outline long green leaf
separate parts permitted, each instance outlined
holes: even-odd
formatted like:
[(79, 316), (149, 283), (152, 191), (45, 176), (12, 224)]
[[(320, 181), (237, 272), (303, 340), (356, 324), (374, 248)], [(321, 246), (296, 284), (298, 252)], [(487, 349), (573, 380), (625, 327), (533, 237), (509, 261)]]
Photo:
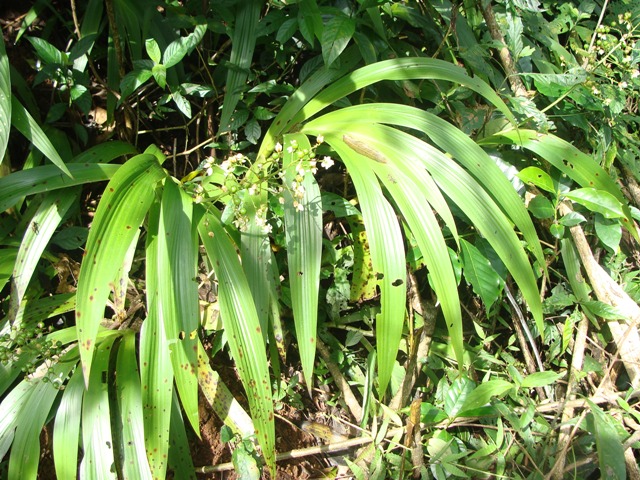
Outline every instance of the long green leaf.
[(320, 128), (315, 125), (332, 125), (335, 130), (341, 128), (340, 123), (351, 124), (364, 121), (397, 125), (410, 128), (426, 134), (440, 148), (451, 155), (479, 180), (485, 191), (493, 197), (500, 208), (506, 212), (511, 220), (523, 234), (531, 250), (540, 264), (545, 265), (544, 257), (535, 228), (521, 198), (501, 170), (482, 148), (461, 131), (442, 119), (428, 112), (412, 107), (395, 104), (378, 103), (370, 105), (363, 105), (346, 108), (326, 115), (309, 123), (307, 128)]
[(121, 165), (87, 164), (77, 165), (72, 164), (68, 166), (72, 176), (68, 177), (61, 174), (57, 167), (50, 165), (42, 166), (16, 172), (0, 179), (0, 213), (11, 207), (22, 197), (82, 184), (107, 180), (111, 178), (119, 169)]
[(135, 335), (130, 331), (124, 335), (118, 351), (116, 367), (116, 378), (121, 425), (122, 447), (123, 456), (121, 468), (125, 479), (151, 479), (152, 477), (145, 449), (145, 438), (140, 378), (137, 367)]
[(238, 4), (239, 11), (235, 15), (236, 23), (232, 36), (232, 49), (229, 61), (231, 65), (227, 73), (226, 90), (223, 102), (220, 123), (220, 132), (228, 131), (230, 121), (241, 95), (242, 89), (245, 85), (252, 59), (257, 37), (257, 28), (263, 3), (259, 0), (246, 0)]
[(622, 443), (613, 424), (614, 420), (607, 415), (598, 405), (587, 399), (593, 416), (594, 434), (596, 441), (601, 477), (613, 480), (623, 480), (627, 478), (624, 450)]
[(360, 89), (377, 82), (385, 80), (401, 80), (424, 79), (449, 81), (466, 87), (483, 96), (501, 111), (511, 122), (516, 123), (513, 115), (506, 105), (489, 85), (475, 77), (469, 77), (464, 69), (442, 60), (421, 57), (419, 58), (398, 58), (379, 62), (357, 69), (334, 83), (309, 101), (291, 120), (291, 124), (300, 123), (342, 98)]
[(168, 456), (169, 465), (176, 478), (188, 480), (196, 480), (194, 465), (191, 456), (190, 447), (185, 428), (185, 423), (176, 393), (175, 391), (171, 409), (170, 422), (171, 426), (170, 431), (171, 441)]
[(12, 115), (11, 89), (10, 74), (10, 68), (8, 58), (6, 52), (3, 38), (0, 38), (0, 164), (2, 164), (9, 139), (10, 124)]
[(169, 345), (176, 385), (185, 413), (195, 432), (199, 432), (198, 420), (197, 391), (197, 345), (199, 321), (199, 309), (197, 285), (195, 281), (197, 268), (197, 255), (194, 232), (192, 228), (193, 202), (173, 181), (167, 179), (163, 191), (158, 232), (158, 310), (163, 319), (164, 328)]
[(341, 136), (327, 135), (326, 140), (342, 158), (354, 183), (368, 236), (373, 267), (379, 282), (381, 297), (381, 311), (376, 320), (377, 354), (380, 394), (384, 395), (390, 379), (396, 358), (404, 324), (406, 293), (406, 273), (404, 243), (398, 221), (393, 209), (385, 198), (375, 175), (371, 169), (371, 165), (375, 160), (370, 159), (353, 150), (344, 143)]
[[(31, 380), (27, 379), (23, 380), (29, 382), (34, 391), (23, 405), (23, 409), (19, 418), (11, 451), (8, 473), (8, 479), (25, 480), (37, 478), (40, 455), (40, 435), (52, 406), (59, 393), (58, 389), (49, 382), (44, 382), (42, 378)], [(73, 366), (72, 362), (60, 362), (52, 367), (52, 376), (66, 377)]]
[(511, 222), (477, 181), (465, 170), (440, 151), (411, 135), (381, 124), (376, 131), (381, 131), (381, 135), (368, 137), (372, 148), (384, 153), (392, 149), (420, 164), (429, 171), (441, 189), (468, 217), (481, 234), (487, 239), (509, 270), (518, 284), (541, 331), (543, 324), (542, 307), (534, 273), (521, 243), (513, 230)]
[(217, 217), (207, 213), (198, 226), (199, 233), (218, 280), (220, 311), (230, 348), (246, 392), (259, 443), (272, 477), (275, 478), (275, 439), (273, 405), (265, 346), (263, 340), (260, 324), (247, 280), (237, 255), (235, 247)]
[(40, 258), (63, 217), (71, 206), (75, 202), (80, 191), (74, 187), (55, 194), (50, 193), (45, 197), (32, 218), (21, 242), (13, 273), (14, 280), (12, 285), (15, 289), (12, 293), (11, 303), (16, 305), (20, 304)]
[(122, 264), (126, 253), (153, 200), (152, 192), (156, 183), (166, 175), (154, 155), (142, 154), (133, 158), (120, 168), (109, 183), (99, 204), (89, 234), (78, 281), (76, 313), (76, 324), (85, 381), (88, 382), (97, 331), (104, 316), (105, 305), (109, 294), (109, 284), (114, 281), (118, 271)]
[(29, 400), (34, 391), (33, 385), (24, 379), (5, 396), (0, 404), (0, 459), (4, 459), (7, 452), (13, 441), (16, 427), (21, 419), (21, 415), (25, 405)]
[(152, 205), (149, 214), (148, 228), (146, 240), (146, 282), (147, 316), (140, 331), (140, 368), (146, 453), (154, 480), (162, 480), (166, 479), (170, 424), (170, 414), (173, 394), (174, 378), (168, 343), (164, 328), (163, 317), (158, 299), (159, 292), (158, 247), (158, 234), (160, 211), (160, 205), (158, 201)]
[(55, 469), (57, 478), (75, 478), (77, 474), (81, 416), (82, 401), (85, 389), (81, 368), (76, 370), (65, 387), (60, 404), (57, 409), (53, 433), (53, 450)]
[(12, 125), (19, 131), (60, 170), (62, 170), (68, 177), (72, 177), (71, 173), (58, 152), (42, 129), (28, 112), (15, 97), (11, 97), (11, 108), (12, 112), (11, 121)]
[[(313, 370), (315, 355), (321, 257), (322, 253), (322, 207), (319, 187), (308, 165), (303, 165), (298, 160), (297, 154), (299, 150), (312, 150), (307, 137), (301, 134), (285, 135), (284, 156), (285, 175), (284, 214), (290, 289), (294, 320), (304, 378), (310, 392), (313, 385)], [(296, 180), (300, 167), (305, 171), (304, 178)]]
[(116, 336), (112, 334), (97, 346), (95, 357), (95, 367), (91, 370), (87, 380), (87, 371), (84, 372), (85, 381), (88, 385), (84, 397), (82, 407), (82, 426), (83, 456), (80, 466), (80, 477), (89, 480), (116, 479), (116, 472), (112, 469), (115, 460), (110, 418), (110, 408), (108, 395), (109, 375), (109, 360), (112, 346)]
[(461, 249), (464, 272), (465, 279), (470, 283), (475, 293), (482, 299), (488, 314), (491, 307), (498, 298), (501, 291), (500, 278), (488, 259), (472, 244), (462, 239), (461, 242)]

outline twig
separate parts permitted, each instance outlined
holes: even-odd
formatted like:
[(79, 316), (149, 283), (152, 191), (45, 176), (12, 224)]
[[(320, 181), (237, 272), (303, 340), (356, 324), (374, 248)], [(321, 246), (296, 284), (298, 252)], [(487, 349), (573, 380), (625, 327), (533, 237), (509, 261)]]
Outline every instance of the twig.
[[(354, 438), (339, 442), (325, 445), (303, 448), (281, 453), (276, 455), (276, 462), (287, 460), (307, 457), (308, 456), (323, 454), (333, 454), (347, 450), (356, 447), (369, 444), (374, 442), (375, 438), (367, 436)], [(233, 463), (229, 462), (217, 465), (196, 467), (196, 473), (213, 473), (226, 471), (234, 469)], [(400, 434), (404, 431), (404, 427), (400, 427), (389, 431), (384, 438), (390, 438)]]
[[(525, 97), (529, 95), (516, 69), (511, 55), (496, 20), (491, 4), (491, 0), (477, 0), (492, 38), (500, 45), (498, 52), (501, 62), (507, 76), (511, 89), (516, 97)], [(486, 2), (486, 6), (481, 5)]]
[(572, 437), (569, 432), (570, 428), (568, 423), (574, 416), (574, 407), (566, 402), (575, 399), (574, 391), (578, 380), (577, 375), (582, 369), (583, 362), (589, 323), (588, 318), (582, 313), (582, 318), (578, 327), (574, 343), (573, 354), (570, 373), (565, 398), (565, 404), (562, 412), (560, 432), (558, 439), (558, 454), (554, 465), (549, 475), (549, 477), (555, 480), (561, 480), (563, 477), (563, 473), (566, 457), (566, 453)]
[[(620, 322), (611, 320), (607, 322), (621, 359), (629, 376), (630, 382), (634, 389), (640, 388), (640, 336), (636, 327), (640, 322), (640, 307), (629, 296), (609, 275), (598, 263), (595, 259), (585, 235), (580, 225), (569, 228), (573, 240), (590, 283), (598, 300), (619, 309), (627, 315), (628, 320), (626, 329)], [(559, 205), (560, 214), (564, 215), (572, 211), (568, 203), (564, 202)]]

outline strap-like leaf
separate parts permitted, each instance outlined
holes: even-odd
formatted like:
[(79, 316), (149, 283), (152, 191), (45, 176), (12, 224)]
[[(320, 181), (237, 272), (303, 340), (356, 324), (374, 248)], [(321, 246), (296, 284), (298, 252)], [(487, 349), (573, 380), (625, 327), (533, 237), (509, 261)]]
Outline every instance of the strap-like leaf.
[(42, 129), (25, 108), (20, 103), (15, 97), (11, 97), (11, 109), (12, 113), (11, 120), (12, 125), (19, 131), (41, 152), (55, 165), (68, 176), (71, 177), (71, 173), (58, 152)]
[(144, 437), (148, 460), (154, 480), (162, 480), (166, 478), (168, 449), (169, 445), (170, 417), (167, 413), (171, 408), (173, 393), (174, 379), (168, 345), (158, 301), (158, 284), (159, 280), (158, 261), (158, 230), (160, 210), (160, 204), (155, 202), (150, 209), (146, 242), (146, 294), (148, 315), (143, 324), (140, 333), (140, 367), (143, 409)]
[(195, 232), (192, 228), (193, 202), (172, 180), (166, 180), (162, 198), (158, 232), (158, 312), (162, 317), (167, 340), (169, 345), (176, 385), (184, 411), (195, 432), (199, 433), (197, 397), (197, 345), (199, 321), (199, 309), (197, 285), (195, 281), (197, 266), (197, 253), (194, 236)]
[(166, 175), (154, 155), (142, 154), (133, 158), (120, 168), (109, 183), (98, 206), (89, 235), (78, 281), (76, 313), (76, 324), (81, 358), (86, 382), (88, 382), (96, 336), (100, 322), (103, 320), (106, 301), (109, 294), (109, 284), (114, 281), (118, 271), (122, 264), (126, 253), (153, 200), (152, 192), (155, 184)]
[(255, 431), (272, 478), (275, 478), (275, 435), (272, 397), (266, 352), (259, 320), (246, 277), (238, 258), (236, 249), (217, 217), (207, 214), (203, 218), (198, 227), (198, 231), (214, 269), (219, 285), (218, 296), (221, 316), (226, 333), (229, 346), (245, 389), (255, 427)]
[(136, 363), (136, 350), (135, 335), (130, 331), (123, 336), (118, 352), (116, 367), (116, 378), (119, 406), (119, 417), (121, 421), (121, 445), (123, 457), (121, 465), (124, 478), (146, 480), (152, 477), (145, 450), (145, 438), (140, 380)]
[(354, 183), (368, 236), (374, 270), (379, 281), (381, 301), (381, 313), (377, 316), (376, 324), (377, 353), (380, 395), (383, 395), (389, 383), (396, 358), (404, 324), (406, 293), (406, 275), (404, 243), (398, 221), (393, 209), (385, 197), (371, 166), (375, 161), (353, 150), (342, 141), (342, 136), (326, 135), (326, 140), (338, 153), (344, 162)]
[(6, 52), (3, 38), (0, 38), (0, 164), (2, 164), (9, 139), (10, 124), (12, 113), (11, 91), (10, 74), (10, 68), (8, 58)]
[(228, 131), (231, 118), (240, 98), (241, 90), (245, 85), (251, 63), (256, 42), (257, 28), (263, 3), (259, 0), (246, 0), (238, 4), (239, 10), (236, 14), (236, 23), (232, 38), (232, 49), (230, 57), (231, 68), (228, 69), (225, 95), (222, 105), (222, 110), (220, 122), (220, 131)]
[(81, 416), (82, 400), (85, 388), (81, 369), (77, 369), (73, 374), (67, 384), (56, 412), (53, 435), (53, 449), (55, 469), (57, 478), (75, 478), (77, 474)]
[[(318, 299), (322, 245), (322, 206), (319, 187), (308, 165), (300, 165), (297, 155), (299, 150), (312, 150), (307, 137), (302, 134), (285, 135), (284, 158), (285, 173), (284, 216), (286, 232), (287, 255), (292, 306), (300, 356), (305, 380), (310, 391), (313, 386), (313, 370), (316, 346), (316, 332), (318, 309)], [(303, 179), (297, 181), (299, 166), (305, 171)]]
[(87, 183), (108, 180), (120, 169), (121, 165), (89, 164), (80, 165), (70, 164), (68, 166), (71, 173), (71, 177), (63, 175), (57, 167), (52, 165), (46, 165), (16, 172), (0, 179), (0, 213), (11, 207), (21, 198), (25, 196)]

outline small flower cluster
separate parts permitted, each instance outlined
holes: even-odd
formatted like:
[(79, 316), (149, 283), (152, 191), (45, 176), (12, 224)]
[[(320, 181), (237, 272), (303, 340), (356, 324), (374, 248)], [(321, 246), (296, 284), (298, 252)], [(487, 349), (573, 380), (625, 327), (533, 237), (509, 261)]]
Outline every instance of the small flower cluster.
[(0, 336), (0, 363), (5, 365), (17, 362), (22, 358), (30, 358), (21, 367), (22, 372), (27, 375), (32, 375), (41, 364), (48, 364), (47, 373), (42, 379), (43, 382), (50, 382), (57, 388), (62, 387), (62, 382), (56, 382), (56, 377), (52, 367), (53, 361), (62, 351), (62, 346), (59, 342), (51, 341), (46, 338), (46, 334), (53, 330), (52, 326), (46, 327), (44, 322), (38, 322), (36, 325), (24, 326)]
[[(240, 153), (232, 154), (217, 165), (213, 157), (207, 157), (192, 174), (188, 175), (183, 183), (188, 187), (196, 203), (221, 199), (231, 199), (227, 206), (233, 210), (233, 224), (241, 231), (245, 231), (251, 223), (262, 228), (265, 234), (271, 233), (273, 228), (267, 219), (267, 206), (260, 207), (254, 213), (248, 213), (248, 201), (255, 205), (256, 199), (250, 198), (260, 195), (265, 189), (278, 200), (281, 205), (285, 203), (284, 192), (289, 192), (293, 198), (293, 206), (299, 211), (305, 210), (303, 201), (305, 194), (304, 181), (306, 173), (317, 174), (319, 168), (328, 169), (334, 165), (334, 160), (326, 155), (320, 161), (316, 156), (316, 148), (324, 142), (323, 136), (317, 136), (315, 145), (310, 148), (302, 148), (294, 141), (290, 142), (285, 151), (283, 145), (278, 142), (267, 159), (258, 159), (254, 163), (246, 156)], [(216, 171), (218, 175), (214, 181), (208, 180)], [(256, 215), (252, 222), (248, 215)], [(211, 191), (217, 191), (217, 196), (212, 196)], [(225, 180), (220, 182), (220, 172)], [(206, 186), (211, 181), (211, 187)]]

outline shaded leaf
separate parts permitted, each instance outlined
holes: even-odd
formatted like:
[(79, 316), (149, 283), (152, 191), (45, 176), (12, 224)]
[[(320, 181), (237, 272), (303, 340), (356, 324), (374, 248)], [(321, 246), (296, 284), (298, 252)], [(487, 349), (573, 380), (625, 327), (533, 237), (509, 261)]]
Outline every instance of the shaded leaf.
[(323, 59), (326, 66), (330, 66), (340, 55), (347, 46), (355, 31), (355, 21), (349, 17), (341, 15), (333, 16), (324, 26), (322, 33), (321, 42)]

